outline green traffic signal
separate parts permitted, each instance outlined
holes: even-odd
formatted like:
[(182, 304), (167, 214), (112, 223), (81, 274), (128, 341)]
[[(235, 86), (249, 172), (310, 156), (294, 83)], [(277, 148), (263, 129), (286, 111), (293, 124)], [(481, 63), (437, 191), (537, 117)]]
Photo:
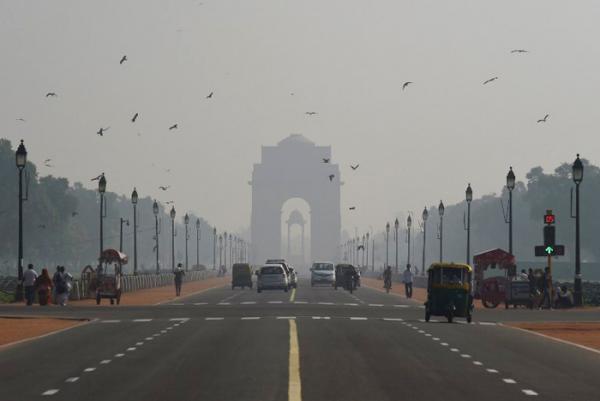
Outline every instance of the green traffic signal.
[(548, 246), (545, 248), (545, 252), (549, 255), (552, 255), (554, 252), (554, 248), (552, 246)]

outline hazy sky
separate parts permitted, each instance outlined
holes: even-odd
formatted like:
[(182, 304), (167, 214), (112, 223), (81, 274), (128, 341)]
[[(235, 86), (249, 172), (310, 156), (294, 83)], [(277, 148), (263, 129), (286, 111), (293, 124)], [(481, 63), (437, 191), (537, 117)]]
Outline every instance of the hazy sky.
[[(59, 175), (95, 188), (89, 179), (105, 171), (109, 190), (129, 194), (135, 184), (140, 194), (175, 201), (178, 212), (193, 210), (224, 229), (236, 229), (249, 224), (251, 203), (249, 184), (253, 163), (260, 162), (260, 145), (273, 145), (291, 133), (301, 133), (320, 145), (332, 145), (333, 161), (342, 166), (342, 214), (344, 228), (381, 226), (400, 212), (421, 210), (424, 205), (461, 201), (467, 182), (471, 182), (476, 196), (500, 190), (510, 164), (520, 180), (533, 165), (553, 168), (562, 161), (572, 161), (577, 153), (599, 165), (598, 112), (600, 92), (600, 1), (410, 1), (320, 0), (86, 1), (0, 0), (0, 136), (14, 140), (25, 138), (31, 160), (39, 164), (41, 173)], [(100, 127), (111, 126), (103, 138), (95, 134)], [(528, 49), (530, 54), (510, 54), (511, 49)], [(53, 169), (41, 166), (45, 158), (52, 158)], [(499, 79), (483, 87), (482, 82), (496, 75)], [(129, 121), (135, 112), (141, 113), (135, 125)], [(350, 163), (361, 163), (357, 172), (350, 171)], [(44, 98), (48, 91), (57, 92), (58, 98)], [(160, 191), (158, 185), (172, 185), (167, 193)], [(415, 82), (404, 91), (400, 88), (405, 81)], [(535, 122), (550, 113), (547, 124)], [(315, 111), (320, 114), (308, 117), (304, 111)], [(124, 53), (129, 61), (118, 65)], [(167, 130), (177, 122), (179, 130)], [(204, 99), (213, 90), (214, 99)]]

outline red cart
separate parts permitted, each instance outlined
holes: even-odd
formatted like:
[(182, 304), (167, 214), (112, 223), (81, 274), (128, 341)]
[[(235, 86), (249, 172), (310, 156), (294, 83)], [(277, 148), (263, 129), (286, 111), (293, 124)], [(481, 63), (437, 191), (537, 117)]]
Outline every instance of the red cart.
[[(483, 305), (488, 308), (494, 308), (503, 303), (507, 304), (507, 289), (511, 281), (516, 275), (516, 261), (514, 255), (501, 249), (497, 248), (474, 255), (473, 261), (475, 268), (475, 274), (474, 297), (481, 300)], [(497, 269), (497, 274), (492, 276), (485, 277), (488, 270)]]

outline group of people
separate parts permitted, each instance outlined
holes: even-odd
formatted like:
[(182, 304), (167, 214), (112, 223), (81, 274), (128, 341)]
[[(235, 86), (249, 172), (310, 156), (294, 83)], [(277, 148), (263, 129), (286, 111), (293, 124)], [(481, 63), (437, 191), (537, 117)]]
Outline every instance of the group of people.
[[(406, 298), (412, 298), (413, 290), (413, 275), (410, 264), (407, 264), (405, 270), (402, 274), (402, 281), (405, 287), (405, 294)], [(392, 269), (390, 265), (387, 265), (383, 272), (384, 288), (391, 288), (392, 278)]]
[(23, 275), (23, 281), (26, 303), (29, 307), (35, 302), (36, 294), (40, 305), (48, 305), (53, 299), (56, 304), (63, 306), (67, 304), (71, 288), (73, 278), (71, 274), (65, 271), (65, 266), (57, 266), (56, 271), (51, 279), (47, 268), (43, 268), (40, 275), (34, 269), (33, 264), (29, 264), (27, 269)]
[(520, 278), (529, 282), (529, 291), (531, 299), (537, 299), (541, 294), (541, 300), (538, 307), (541, 309), (544, 308), (569, 308), (574, 306), (574, 302), (573, 295), (566, 285), (562, 285), (557, 287), (554, 292), (554, 297), (552, 293), (552, 280), (549, 267), (546, 267), (542, 275), (536, 275), (533, 269), (530, 268), (527, 272), (521, 269)]

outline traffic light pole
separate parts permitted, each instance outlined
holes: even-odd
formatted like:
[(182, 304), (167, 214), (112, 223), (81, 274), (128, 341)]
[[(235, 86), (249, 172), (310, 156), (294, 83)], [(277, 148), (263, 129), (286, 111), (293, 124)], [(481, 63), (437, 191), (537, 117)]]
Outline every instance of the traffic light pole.
[(576, 214), (575, 218), (576, 222), (575, 231), (575, 240), (576, 244), (575, 249), (575, 268), (574, 291), (574, 302), (575, 306), (582, 306), (583, 304), (581, 273), (580, 243), (580, 217), (579, 188), (579, 184), (576, 184), (576, 199), (575, 210)]

